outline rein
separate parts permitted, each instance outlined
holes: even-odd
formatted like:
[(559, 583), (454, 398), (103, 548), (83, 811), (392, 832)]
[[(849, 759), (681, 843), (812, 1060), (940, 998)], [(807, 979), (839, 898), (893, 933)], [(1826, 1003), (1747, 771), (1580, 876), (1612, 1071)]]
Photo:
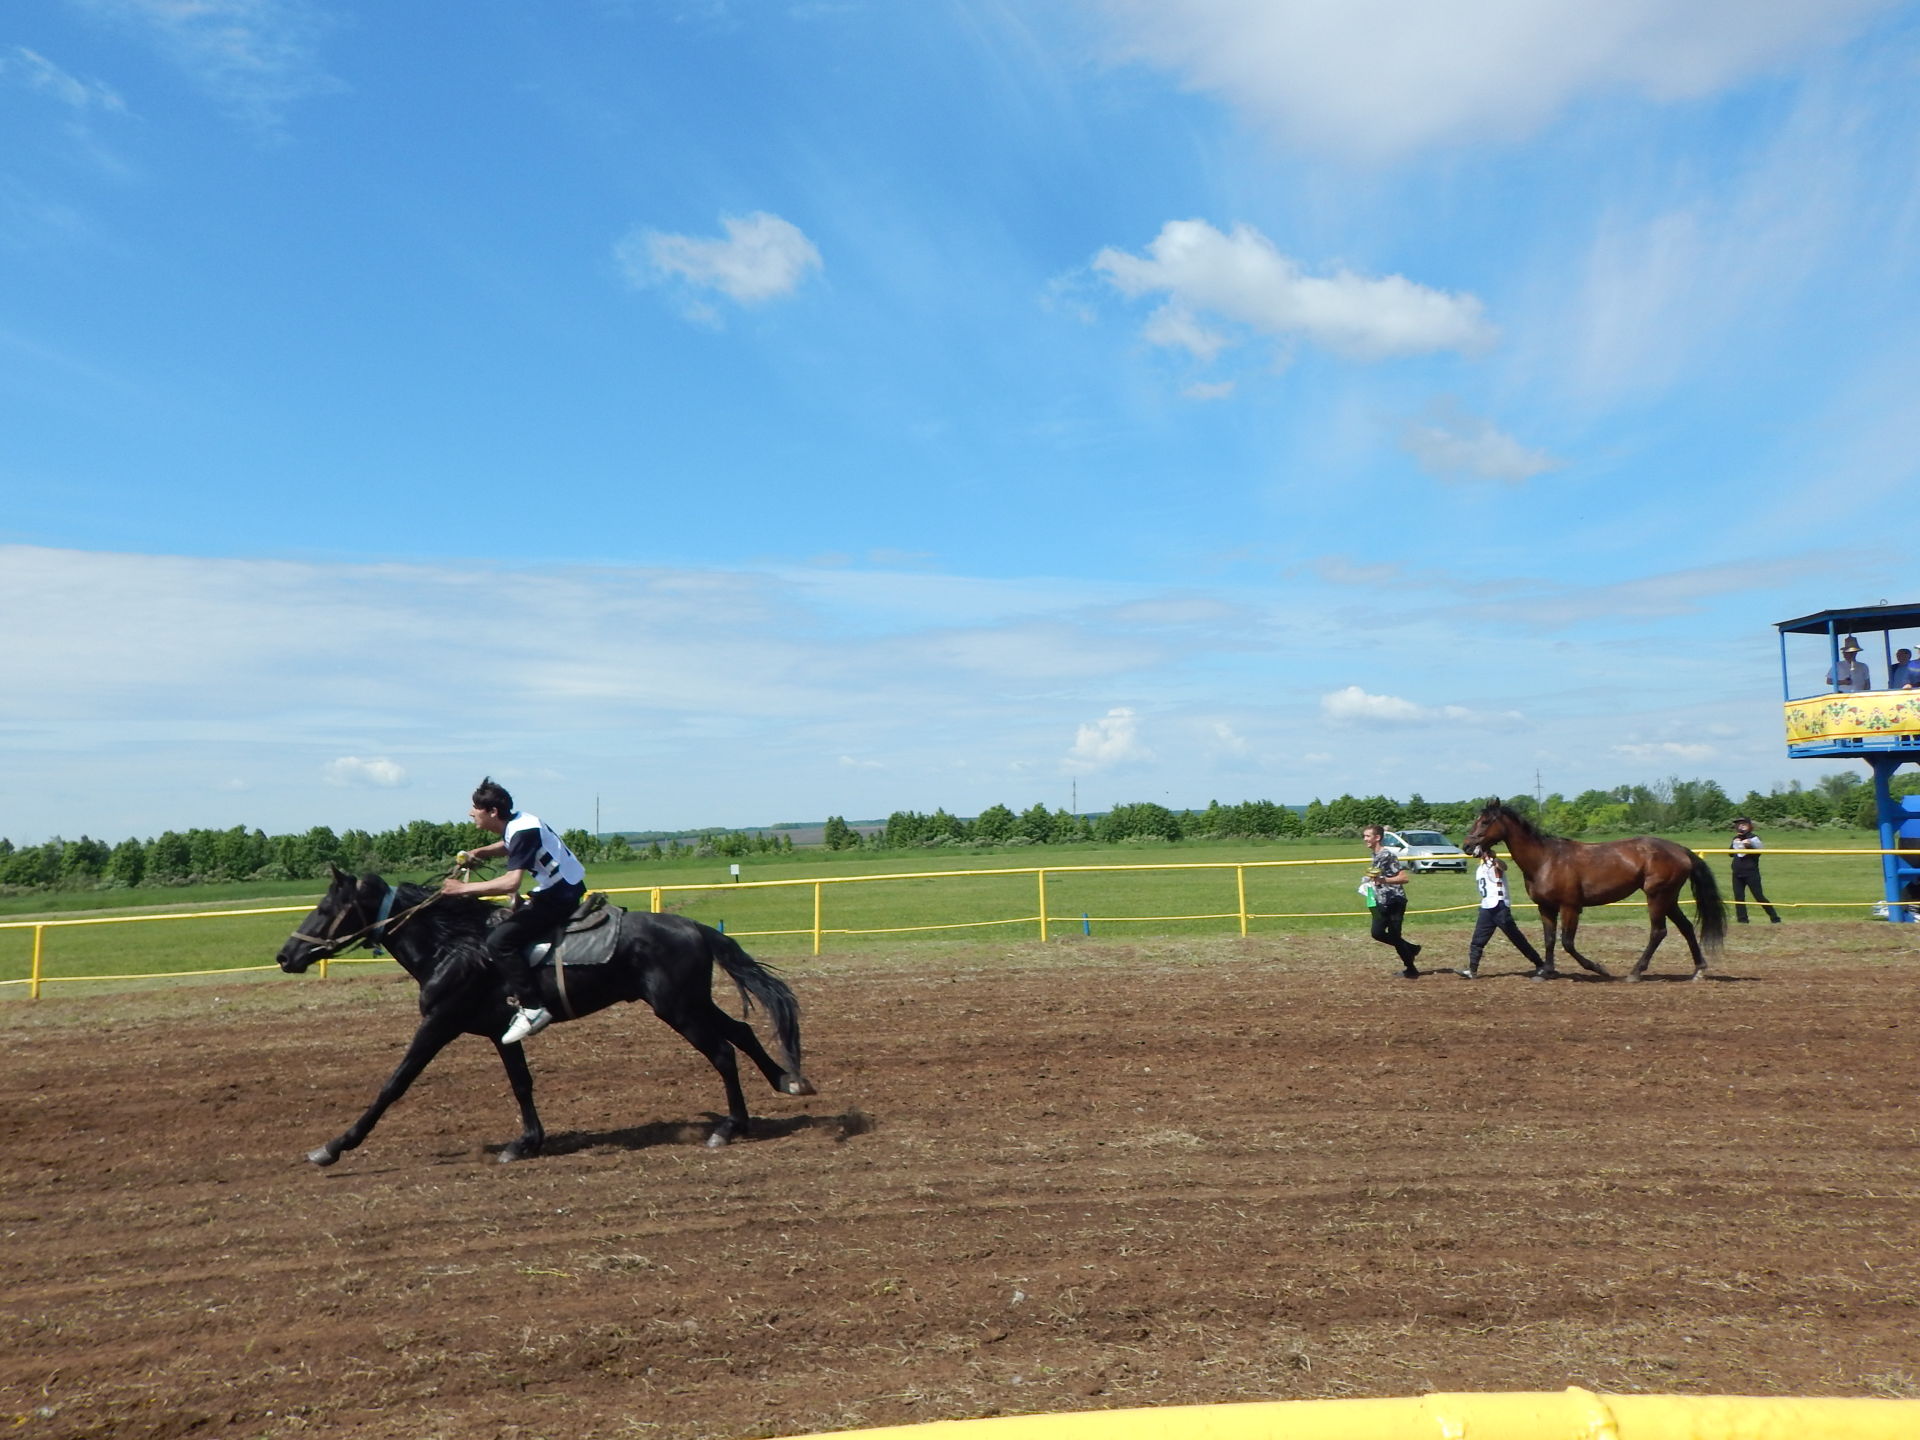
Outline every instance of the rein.
[(323, 934), (319, 936), (297, 929), (289, 935), (313, 945), (329, 947), (329, 954), (320, 958), (333, 958), (358, 944), (365, 943), (377, 954), (383, 937), (381, 932), (388, 927), (397, 929), (411, 917), (442, 898), (440, 891), (432, 891), (426, 899), (392, 916), (391, 911), (397, 897), (397, 887), (388, 884), (378, 914), (373, 922), (344, 936), (335, 936), (334, 932), (347, 917), (347, 908), (343, 907)]

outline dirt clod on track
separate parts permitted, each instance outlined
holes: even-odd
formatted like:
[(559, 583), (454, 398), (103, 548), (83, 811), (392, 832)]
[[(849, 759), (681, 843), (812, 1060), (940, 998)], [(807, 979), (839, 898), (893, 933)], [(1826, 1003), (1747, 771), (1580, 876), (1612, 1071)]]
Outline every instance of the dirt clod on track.
[[(1529, 983), (1509, 951), (1472, 984), (1442, 972), (1408, 983), (1364, 936), (945, 948), (791, 963), (819, 1096), (791, 1099), (755, 1085), (756, 1138), (716, 1152), (701, 1145), (721, 1092), (706, 1063), (638, 1006), (555, 1029), (530, 1044), (550, 1149), (527, 1164), (493, 1163), (518, 1121), (492, 1048), (467, 1040), (443, 1057), (362, 1148), (321, 1172), (300, 1157), (359, 1113), (411, 1034), (414, 988), (389, 973), (8, 1002), (7, 1104), (0, 1111), (0, 1427), (39, 1436), (738, 1437), (1015, 1412), (1469, 1388), (1920, 1396), (1920, 926), (1738, 928), (1714, 983)], [(1622, 929), (1594, 947), (1613, 960), (1642, 932)]]

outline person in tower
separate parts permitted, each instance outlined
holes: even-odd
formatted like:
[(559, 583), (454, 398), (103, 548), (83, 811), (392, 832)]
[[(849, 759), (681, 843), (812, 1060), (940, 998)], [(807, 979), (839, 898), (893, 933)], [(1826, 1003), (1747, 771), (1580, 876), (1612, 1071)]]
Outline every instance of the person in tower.
[(1829, 671), (1827, 683), (1839, 692), (1863, 692), (1872, 689), (1870, 674), (1866, 665), (1859, 658), (1861, 647), (1856, 637), (1848, 634), (1840, 648), (1840, 659)]
[[(517, 1014), (501, 1038), (501, 1044), (516, 1044), (538, 1033), (552, 1021), (551, 1013), (541, 1002), (540, 987), (526, 959), (526, 950), (560, 930), (585, 894), (585, 868), (552, 828), (535, 816), (515, 810), (510, 793), (487, 776), (472, 794), (470, 816), (476, 826), (503, 839), (462, 853), (458, 861), (463, 867), (504, 856), (505, 873), (486, 881), (445, 880), (440, 892), (448, 895), (513, 897), (513, 909), (488, 931), (487, 951), (505, 979)], [(532, 894), (522, 903), (518, 892), (529, 873), (534, 880)]]

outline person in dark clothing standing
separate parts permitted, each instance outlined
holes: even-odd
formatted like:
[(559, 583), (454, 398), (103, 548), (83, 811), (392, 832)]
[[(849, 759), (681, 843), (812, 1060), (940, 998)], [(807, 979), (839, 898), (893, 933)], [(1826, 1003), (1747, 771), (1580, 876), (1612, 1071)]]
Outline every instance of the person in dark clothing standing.
[[(537, 817), (514, 810), (511, 795), (488, 776), (473, 793), (470, 817), (477, 826), (504, 839), (459, 855), (462, 867), (504, 855), (505, 873), (489, 881), (469, 882), (447, 879), (441, 892), (449, 895), (514, 897), (514, 906), (508, 916), (490, 928), (485, 942), (490, 956), (504, 977), (517, 1013), (500, 1043), (517, 1044), (549, 1025), (552, 1015), (540, 1002), (540, 988), (524, 955), (527, 948), (551, 937), (567, 922), (585, 892), (585, 868), (552, 829)], [(529, 873), (535, 878), (532, 894), (524, 904), (518, 900), (518, 890)]]
[(1768, 901), (1761, 886), (1759, 853), (1764, 844), (1754, 832), (1753, 820), (1743, 816), (1733, 820), (1733, 837), (1730, 843), (1733, 891), (1736, 902), (1735, 916), (1737, 923), (1748, 923), (1748, 910), (1745, 901), (1749, 892), (1768, 915), (1770, 923), (1782, 923), (1778, 912)]
[(1534, 967), (1536, 976), (1543, 976), (1545, 961), (1512, 917), (1504, 863), (1488, 845), (1480, 849), (1475, 878), (1480, 897), (1475, 929), (1470, 941), (1467, 968), (1459, 972), (1463, 978), (1477, 978), (1478, 967), (1486, 944), (1496, 932), (1503, 933)]
[(1409, 874), (1395, 855), (1383, 848), (1384, 830), (1378, 825), (1369, 825), (1363, 828), (1363, 839), (1372, 853), (1373, 861), (1362, 887), (1364, 894), (1371, 886), (1371, 938), (1394, 949), (1402, 964), (1404, 978), (1419, 978), (1420, 972), (1413, 962), (1423, 947), (1407, 942), (1401, 935), (1407, 903), (1404, 885)]

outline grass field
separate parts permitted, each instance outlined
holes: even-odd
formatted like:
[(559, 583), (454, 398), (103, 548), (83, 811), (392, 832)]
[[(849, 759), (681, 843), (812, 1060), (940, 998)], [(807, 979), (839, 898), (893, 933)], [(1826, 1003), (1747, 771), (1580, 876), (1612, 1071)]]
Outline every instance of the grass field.
[[(762, 955), (791, 958), (812, 953), (818, 889), (822, 949), (899, 945), (935, 939), (1038, 939), (1041, 887), (1033, 868), (1044, 864), (1048, 934), (1114, 937), (1235, 934), (1239, 929), (1241, 873), (1251, 932), (1363, 927), (1363, 905), (1355, 891), (1366, 857), (1355, 843), (1326, 840), (1272, 843), (1206, 842), (1147, 847), (1020, 848), (994, 852), (931, 850), (889, 854), (808, 852), (743, 861), (741, 881), (730, 880), (727, 861), (707, 858), (595, 868), (590, 879), (630, 908), (648, 908), (657, 886), (662, 906), (725, 929)], [(54, 994), (65, 980), (237, 971), (265, 967), (321, 888), (311, 881), (269, 887), (224, 886), (147, 892), (77, 892), (57, 897), (11, 897), (0, 933), (0, 997), (21, 997), (31, 970), (35, 923), (43, 925), (41, 974)], [(1881, 890), (1877, 861), (1869, 855), (1787, 853), (1870, 849), (1868, 835), (1803, 832), (1767, 852), (1768, 893), (1793, 922), (1866, 919)], [(1418, 940), (1439, 930), (1441, 947), (1463, 946), (1475, 899), (1469, 876), (1437, 872), (1412, 882), (1409, 936)], [(1592, 924), (1640, 927), (1645, 913), (1637, 898), (1593, 914)], [(1672, 837), (1707, 854), (1726, 840), (1715, 833)], [(1603, 959), (1624, 951), (1625, 936), (1600, 947)], [(1723, 892), (1731, 896), (1724, 863), (1715, 858)]]

